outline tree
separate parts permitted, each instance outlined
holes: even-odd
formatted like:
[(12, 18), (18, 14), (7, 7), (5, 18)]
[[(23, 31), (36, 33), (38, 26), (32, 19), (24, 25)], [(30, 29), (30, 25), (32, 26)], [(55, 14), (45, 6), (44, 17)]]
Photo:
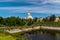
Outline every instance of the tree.
[(4, 23), (3, 22), (3, 17), (0, 17), (0, 24)]
[(28, 22), (27, 26), (28, 25), (29, 26), (33, 24), (34, 23), (32, 19), (29, 19)]
[(35, 21), (33, 22), (37, 22), (37, 18), (38, 19), (36, 16), (33, 20)]
[(43, 18), (43, 21), (46, 22), (47, 21), (46, 18)]
[(50, 21), (53, 21), (53, 23), (56, 18), (56, 16), (55, 15), (51, 15), (50, 18), (49, 22)]

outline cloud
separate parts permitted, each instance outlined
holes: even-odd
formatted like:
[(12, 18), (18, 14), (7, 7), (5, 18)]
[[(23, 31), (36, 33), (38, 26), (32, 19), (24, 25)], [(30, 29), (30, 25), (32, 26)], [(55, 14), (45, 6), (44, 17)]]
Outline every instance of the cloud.
[(35, 13), (56, 13), (54, 14), (59, 13), (60, 13), (60, 9), (52, 9), (41, 7), (0, 7), (0, 11), (4, 12), (5, 11), (8, 13), (26, 13), (28, 11)]
[[(29, 6), (27, 5), (24, 6), (20, 7), (22, 6), (18, 6), (12, 7), (13, 6), (9, 7), (0, 7), (0, 12), (1, 10), (4, 11), (9, 11), (11, 13), (16, 13), (25, 12), (29, 10), (30, 10), (30, 12), (43, 13), (60, 13), (60, 0), (0, 0), (0, 2), (20, 2), (25, 3), (23, 2), (27, 3), (34, 4)], [(14, 5), (14, 4), (13, 3), (13, 5)], [(20, 4), (19, 3), (19, 5), (20, 5)]]
[(47, 2), (54, 3), (60, 3), (60, 0), (47, 0)]

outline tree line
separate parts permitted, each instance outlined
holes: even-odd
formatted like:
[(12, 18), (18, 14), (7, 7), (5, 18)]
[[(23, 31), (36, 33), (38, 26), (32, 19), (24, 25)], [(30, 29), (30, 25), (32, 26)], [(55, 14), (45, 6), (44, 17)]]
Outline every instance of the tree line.
[(52, 16), (49, 16), (43, 19), (43, 21), (48, 22), (54, 22), (56, 18), (56, 16), (54, 15), (50, 15)]
[(0, 26), (20, 26), (29, 25), (33, 24), (33, 20), (32, 19), (26, 20), (26, 19), (13, 16), (9, 17), (6, 18), (0, 17)]
[[(38, 18), (37, 17), (33, 19), (30, 19), (26, 20), (26, 19), (13, 16), (9, 17), (6, 18), (0, 17), (0, 26), (20, 26), (29, 25), (27, 26), (33, 25), (36, 21), (37, 23)], [(55, 20), (56, 16), (55, 15), (51, 15), (49, 20), (48, 21), (47, 17), (43, 19), (43, 22), (53, 22)]]

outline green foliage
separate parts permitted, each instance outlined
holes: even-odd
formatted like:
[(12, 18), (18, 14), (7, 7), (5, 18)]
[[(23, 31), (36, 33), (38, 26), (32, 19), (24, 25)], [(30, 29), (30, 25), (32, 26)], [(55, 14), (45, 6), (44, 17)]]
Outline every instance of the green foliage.
[(37, 18), (38, 19), (36, 16), (33, 21), (36, 22), (37, 22)]
[(25, 20), (18, 17), (11, 16), (11, 17), (4, 18), (0, 17), (0, 23), (1, 25), (10, 26), (21, 26), (25, 25), (25, 22), (22, 20)]
[(33, 24), (34, 23), (32, 19), (29, 19), (27, 25), (29, 26)]
[(10, 17), (5, 18), (1, 17), (0, 18), (0, 26), (2, 27), (7, 26), (11, 27), (12, 26), (22, 26), (20, 27), (25, 26), (37, 25), (35, 26), (40, 25), (55, 25), (55, 23), (57, 27), (58, 24), (60, 27), (60, 25), (59, 21), (57, 25), (55, 22), (54, 21), (56, 17), (55, 15), (51, 15), (49, 21), (47, 16), (45, 19), (44, 17), (43, 22), (37, 22), (38, 18), (36, 17), (33, 19), (28, 19), (28, 20), (17, 17), (12, 16)]
[(51, 26), (56, 27), (60, 27), (60, 22), (35, 22), (34, 25), (37, 26), (37, 25), (44, 26)]
[(50, 15), (52, 16), (49, 16), (43, 19), (44, 22), (54, 22), (56, 18), (56, 16), (54, 15)]
[(55, 15), (51, 15), (50, 18), (49, 22), (50, 21), (54, 21), (56, 17)]

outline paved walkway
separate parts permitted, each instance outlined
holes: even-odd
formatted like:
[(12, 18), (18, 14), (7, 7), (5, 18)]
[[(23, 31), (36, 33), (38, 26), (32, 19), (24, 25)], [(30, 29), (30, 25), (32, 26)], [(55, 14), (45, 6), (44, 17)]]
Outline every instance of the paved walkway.
[(60, 27), (53, 27), (41, 26), (42, 27), (38, 26), (37, 27), (29, 28), (18, 29), (6, 30), (7, 32), (12, 33), (22, 32), (26, 31), (30, 31), (35, 30), (42, 29), (45, 30), (43, 29), (55, 30), (59, 31), (60, 29)]
[(55, 30), (59, 31), (60, 29), (60, 27), (53, 27), (41, 26), (42, 30), (43, 29)]
[(28, 31), (36, 30), (40, 29), (40, 26), (39, 26), (32, 28), (28, 28), (18, 29), (6, 30), (7, 32), (11, 33), (15, 33), (19, 32)]

